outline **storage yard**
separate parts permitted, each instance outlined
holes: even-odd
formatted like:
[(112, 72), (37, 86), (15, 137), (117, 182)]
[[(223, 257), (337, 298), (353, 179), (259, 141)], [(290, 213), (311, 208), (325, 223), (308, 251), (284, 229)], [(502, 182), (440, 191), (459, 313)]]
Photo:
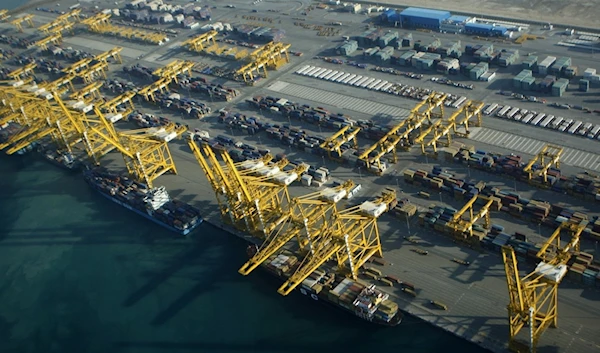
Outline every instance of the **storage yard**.
[[(250, 260), (240, 259), (240, 274), (248, 275), (259, 266), (281, 278), (280, 295), (298, 290), (315, 300), (323, 300), (364, 319), (401, 329), (401, 312), (412, 314), (492, 351), (593, 352), (600, 350), (597, 323), (600, 313), (600, 266), (597, 249), (600, 236), (600, 76), (596, 72), (600, 33), (511, 22), (493, 22), (440, 10), (413, 9), (400, 10), (330, 2), (170, 2), (135, 0), (118, 9), (106, 3), (95, 9), (65, 3), (53, 9), (30, 9), (27, 16), (0, 11), (3, 109), (0, 118), (0, 149), (9, 154), (39, 153), (53, 163), (73, 171), (89, 163), (127, 174), (130, 179), (93, 171), (105, 196), (144, 213), (143, 201), (153, 207), (146, 218), (182, 234), (189, 234), (202, 219), (248, 240)], [(176, 191), (179, 199), (170, 201), (167, 191)]]

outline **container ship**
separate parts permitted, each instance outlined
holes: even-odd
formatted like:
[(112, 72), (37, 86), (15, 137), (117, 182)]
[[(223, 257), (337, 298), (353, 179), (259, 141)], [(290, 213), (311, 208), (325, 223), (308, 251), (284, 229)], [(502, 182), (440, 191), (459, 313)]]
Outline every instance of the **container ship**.
[(184, 202), (170, 198), (165, 187), (149, 188), (144, 184), (135, 181), (125, 176), (109, 171), (104, 168), (99, 167), (84, 170), (84, 179), (92, 188), (108, 199), (172, 231), (183, 235), (187, 235), (200, 224), (203, 220), (198, 209)]
[(38, 152), (40, 152), (44, 159), (53, 164), (63, 169), (70, 171), (75, 171), (80, 170), (83, 164), (80, 160), (76, 158), (70, 153), (66, 152), (64, 153), (56, 150), (56, 146), (49, 144), (43, 144), (38, 147)]
[[(313, 300), (345, 311), (361, 319), (384, 326), (396, 326), (401, 323), (403, 316), (396, 303), (389, 299), (389, 295), (377, 289), (375, 285), (365, 283), (336, 275), (332, 268), (323, 266), (312, 273), (298, 288), (299, 292)], [(291, 276), (300, 264), (296, 255), (287, 249), (279, 254), (273, 255), (260, 266), (269, 273), (285, 281)], [(252, 244), (248, 246), (248, 256), (252, 257), (258, 249), (256, 245)]]

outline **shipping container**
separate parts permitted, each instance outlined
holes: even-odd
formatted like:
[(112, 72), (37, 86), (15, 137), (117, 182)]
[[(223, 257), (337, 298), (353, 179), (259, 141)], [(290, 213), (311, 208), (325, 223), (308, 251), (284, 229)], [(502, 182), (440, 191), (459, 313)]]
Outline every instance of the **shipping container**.
[(506, 118), (511, 119), (519, 112), (520, 108), (514, 107), (516, 108), (512, 108), (506, 115)]
[(536, 125), (536, 126), (544, 119), (546, 115), (544, 113), (540, 113), (531, 121), (531, 125)]
[(371, 90), (376, 86), (380, 84), (382, 80), (379, 79), (375, 81), (366, 86), (367, 89)]
[(589, 138), (597, 138), (595, 137), (599, 136), (600, 130), (600, 125), (595, 125), (590, 131), (587, 136)]
[(349, 74), (348, 76), (344, 78), (341, 82), (344, 84), (346, 84), (353, 79), (359, 75), (353, 74)]
[(324, 78), (329, 81), (334, 81), (332, 80), (340, 74), (340, 72), (336, 70), (334, 72), (326, 77)]
[(496, 114), (496, 116), (500, 118), (504, 118), (507, 113), (513, 108), (507, 105), (501, 108), (500, 109)]
[(575, 134), (583, 124), (583, 122), (579, 121), (577, 121), (566, 131), (570, 134)]
[(302, 74), (302, 72), (303, 72), (307, 69), (311, 67), (310, 65), (306, 65), (304, 66), (295, 72), (297, 74)]
[(521, 122), (527, 124), (534, 118), (534, 115), (530, 113), (528, 114), (523, 118), (522, 118)]
[(314, 73), (320, 70), (320, 68), (318, 67), (314, 67), (310, 68), (306, 71), (304, 73), (305, 76), (307, 76), (311, 77), (313, 73)]
[(555, 117), (552, 115), (551, 115), (547, 117), (539, 124), (539, 126), (544, 128), (548, 127), (549, 124), (553, 121)]
[(354, 85), (360, 82), (361, 83), (367, 80), (368, 78), (361, 75), (359, 75), (352, 79), (347, 82), (348, 86), (349, 85), (355, 86)]
[(337, 78), (336, 81), (337, 82), (339, 83), (343, 83), (344, 80), (352, 74), (346, 73), (344, 73), (344, 74)]
[(322, 79), (326, 76), (332, 73), (334, 71), (327, 69), (317, 75), (316, 78), (321, 79)]
[(339, 72), (331, 78), (330, 81), (334, 82), (338, 82), (340, 78), (344, 76), (345, 74), (345, 72)]
[(495, 110), (499, 107), (499, 105), (495, 103), (489, 105), (487, 106), (489, 107), (485, 108), (484, 113), (485, 115), (489, 115), (493, 114)]
[(373, 78), (369, 78), (368, 80), (364, 82), (359, 84), (360, 85), (356, 85), (362, 88), (364, 88), (371, 83), (375, 81), (375, 79)]

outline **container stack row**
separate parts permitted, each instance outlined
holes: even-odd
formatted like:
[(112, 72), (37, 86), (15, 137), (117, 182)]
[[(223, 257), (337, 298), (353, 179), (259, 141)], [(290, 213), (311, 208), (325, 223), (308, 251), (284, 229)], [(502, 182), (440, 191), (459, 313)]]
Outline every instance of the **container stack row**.
[(493, 201), (493, 208), (507, 213), (516, 218), (520, 218), (535, 224), (539, 224), (554, 228), (558, 227), (561, 223), (566, 222), (585, 226), (584, 236), (594, 240), (600, 239), (600, 223), (597, 218), (590, 219), (588, 215), (556, 204), (551, 204), (542, 200), (532, 200), (521, 197), (518, 193), (464, 180), (456, 177), (450, 172), (441, 172), (440, 167), (435, 167), (431, 172), (421, 170), (405, 169), (404, 174), (405, 182), (431, 190), (435, 193), (444, 193), (456, 199), (463, 200), (468, 195), (470, 199), (477, 194)]

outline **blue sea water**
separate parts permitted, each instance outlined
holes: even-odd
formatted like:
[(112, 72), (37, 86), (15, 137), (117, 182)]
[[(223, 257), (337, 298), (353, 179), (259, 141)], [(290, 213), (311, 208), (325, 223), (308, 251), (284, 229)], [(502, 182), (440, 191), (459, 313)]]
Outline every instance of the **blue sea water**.
[(187, 238), (180, 237), (105, 199), (89, 188), (78, 174), (70, 174), (32, 156), (0, 156), (0, 294), (0, 352), (59, 352), (63, 353), (128, 352), (331, 352), (390, 351), (407, 353), (418, 352), (485, 352), (480, 348), (408, 316), (401, 326), (390, 328), (373, 326), (343, 312), (313, 302), (295, 294), (283, 298), (276, 291), (281, 282), (259, 270), (244, 278), (236, 272), (245, 259), (245, 244), (240, 240), (205, 223)]

